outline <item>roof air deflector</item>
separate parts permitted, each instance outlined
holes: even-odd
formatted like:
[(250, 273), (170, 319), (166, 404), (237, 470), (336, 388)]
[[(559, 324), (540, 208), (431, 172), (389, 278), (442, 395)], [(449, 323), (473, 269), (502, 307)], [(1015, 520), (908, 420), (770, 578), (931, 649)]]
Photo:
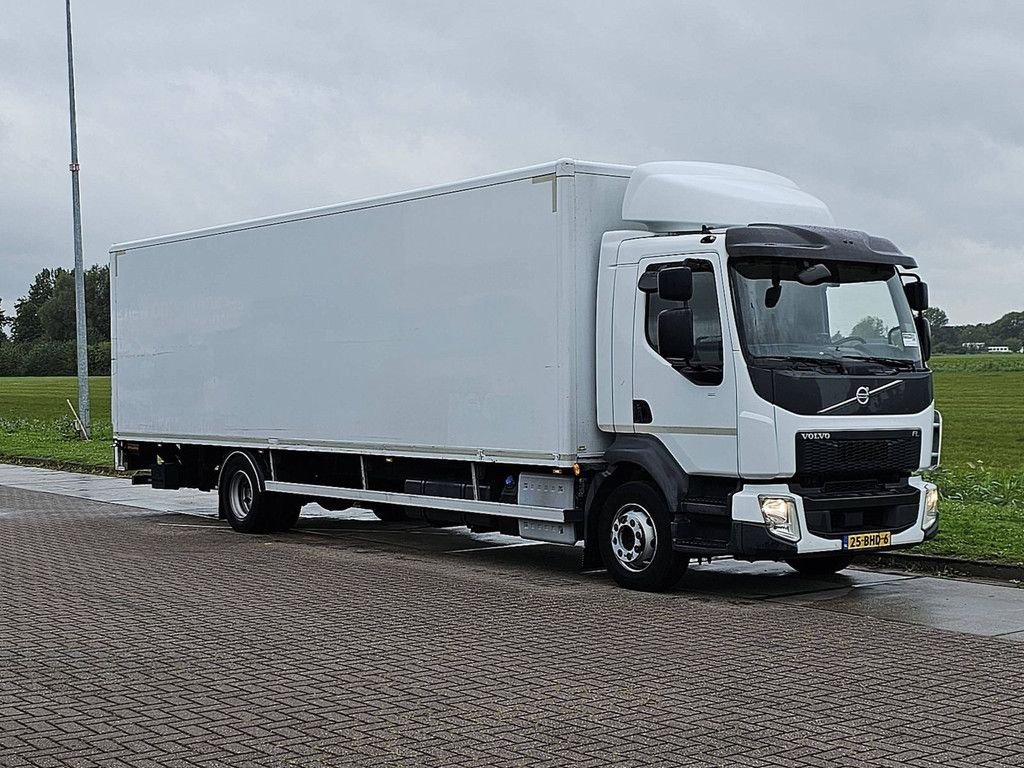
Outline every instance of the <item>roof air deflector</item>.
[(633, 171), (624, 195), (622, 215), (624, 220), (642, 222), (653, 232), (699, 231), (705, 226), (716, 228), (747, 224), (753, 221), (770, 221), (791, 224), (829, 226), (834, 223), (830, 211), (822, 201), (803, 191), (791, 180), (773, 173), (745, 167), (712, 163), (670, 161), (642, 164)]

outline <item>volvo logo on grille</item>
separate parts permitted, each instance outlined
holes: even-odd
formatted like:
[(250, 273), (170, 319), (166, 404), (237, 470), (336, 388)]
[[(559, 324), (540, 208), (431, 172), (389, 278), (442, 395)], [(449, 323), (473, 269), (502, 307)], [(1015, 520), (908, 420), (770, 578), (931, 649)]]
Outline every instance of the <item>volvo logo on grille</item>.
[(828, 440), (831, 436), (829, 432), (803, 432), (805, 433), (800, 433), (801, 437), (805, 440)]
[(868, 403), (871, 396), (898, 386), (903, 384), (903, 380), (897, 380), (870, 390), (867, 386), (858, 387), (854, 396), (819, 410), (817, 414), (824, 414), (840, 408), (844, 406), (856, 403), (862, 406)]

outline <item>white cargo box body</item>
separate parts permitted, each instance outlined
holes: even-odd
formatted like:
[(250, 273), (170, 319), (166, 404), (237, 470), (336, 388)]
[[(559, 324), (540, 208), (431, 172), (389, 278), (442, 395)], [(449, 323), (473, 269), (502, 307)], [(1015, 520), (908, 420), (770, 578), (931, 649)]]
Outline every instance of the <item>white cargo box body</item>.
[(399, 195), (114, 246), (111, 251), (114, 433), (117, 440), (326, 450), (559, 465), (602, 454), (608, 438), (596, 428), (594, 333), (599, 242), (604, 231), (627, 228), (619, 217), (630, 167), (561, 162)]

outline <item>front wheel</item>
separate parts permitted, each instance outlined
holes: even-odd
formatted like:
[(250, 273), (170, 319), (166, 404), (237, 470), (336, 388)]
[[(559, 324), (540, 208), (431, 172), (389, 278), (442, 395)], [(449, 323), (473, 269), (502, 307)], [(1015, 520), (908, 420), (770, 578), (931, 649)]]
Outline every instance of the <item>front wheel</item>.
[(601, 512), (599, 523), (599, 535), (602, 558), (612, 577), (620, 586), (641, 591), (663, 591), (675, 585), (686, 571), (689, 559), (673, 550), (669, 512), (662, 495), (647, 482), (635, 481), (624, 484), (610, 495)]
[(848, 567), (853, 562), (853, 554), (844, 553), (843, 554), (787, 559), (786, 563), (802, 575), (809, 576), (816, 576), (831, 575)]

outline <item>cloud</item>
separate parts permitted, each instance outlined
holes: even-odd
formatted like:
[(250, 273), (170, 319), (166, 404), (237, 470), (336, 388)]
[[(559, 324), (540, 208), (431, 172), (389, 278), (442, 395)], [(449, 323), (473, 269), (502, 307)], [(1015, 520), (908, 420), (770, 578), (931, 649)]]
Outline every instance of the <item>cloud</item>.
[(913, 251), (930, 284), (946, 286), (940, 297), (931, 296), (931, 304), (943, 307), (953, 325), (960, 325), (991, 322), (1009, 311), (1021, 311), (1024, 307), (1022, 299), (1024, 284), (1019, 275), (1024, 264), (1024, 243), (1005, 246), (982, 240), (974, 240), (967, 237), (953, 237), (929, 242), (922, 242)]
[[(1024, 209), (1024, 116), (1015, 96), (1024, 72), (1024, 4), (964, 4), (955, 2), (676, 2), (396, 2), (372, 4), (310, 0), (300, 3), (183, 0), (173, 5), (111, 1), (75, 4), (86, 261), (103, 261), (112, 242), (337, 202), (570, 156), (625, 163), (671, 158), (734, 162), (781, 172), (827, 201), (841, 222), (887, 236), (918, 257), (935, 299), (957, 322), (991, 318), (1023, 306), (1021, 272), (1003, 259), (1020, 257), (1020, 211)], [(0, 75), (0, 293), (11, 304), (42, 266), (71, 261), (63, 15), (60, 8), (34, 3), (8, 8), (0, 40), (6, 63)], [(957, 250), (966, 247), (985, 268), (967, 271)], [(998, 276), (996, 292), (981, 275)]]

